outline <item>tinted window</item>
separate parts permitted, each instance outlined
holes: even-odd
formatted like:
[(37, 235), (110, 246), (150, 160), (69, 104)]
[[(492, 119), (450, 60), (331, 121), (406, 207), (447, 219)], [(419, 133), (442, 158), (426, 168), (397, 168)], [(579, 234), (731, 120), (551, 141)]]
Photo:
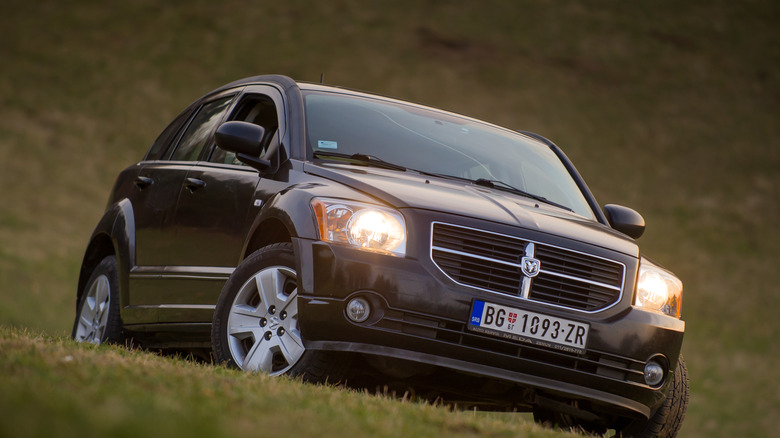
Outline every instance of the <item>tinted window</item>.
[(208, 145), (213, 134), (234, 96), (228, 96), (208, 103), (202, 106), (191, 122), (182, 136), (178, 146), (170, 160), (178, 161), (194, 161), (198, 159), (204, 147)]
[[(275, 104), (270, 97), (262, 95), (251, 95), (246, 97), (237, 105), (236, 110), (230, 119), (240, 121), (244, 121), (259, 125), (265, 128), (266, 132), (263, 142), (264, 149), (267, 148), (271, 141), (275, 141), (278, 128), (278, 117)], [(213, 162), (229, 164), (244, 164), (237, 160), (235, 154), (216, 147), (209, 161)]]
[(186, 111), (178, 115), (176, 119), (167, 126), (155, 141), (144, 159), (149, 161), (161, 159), (164, 155), (180, 130), (181, 126), (191, 113), (191, 111)]
[(584, 216), (593, 218), (593, 212), (573, 178), (553, 150), (541, 143), (518, 133), (472, 119), (423, 107), (396, 102), (329, 93), (308, 92), (304, 95), (308, 144), (310, 150), (352, 155), (357, 153), (374, 156), (389, 162), (426, 172), (473, 180), (484, 179), (499, 181), (498, 185), (508, 185), (563, 205)]

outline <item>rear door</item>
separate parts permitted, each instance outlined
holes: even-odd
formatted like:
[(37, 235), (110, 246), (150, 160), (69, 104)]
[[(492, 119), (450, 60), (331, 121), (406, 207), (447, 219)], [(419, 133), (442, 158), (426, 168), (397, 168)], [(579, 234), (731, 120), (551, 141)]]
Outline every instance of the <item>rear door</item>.
[(171, 153), (181, 133), (186, 127), (197, 108), (189, 108), (180, 114), (159, 136), (143, 161), (133, 182), (134, 188), (128, 196), (133, 204), (136, 238), (136, 255), (134, 266), (151, 266), (164, 264), (164, 231), (172, 222), (174, 207), (179, 195), (179, 187), (183, 178), (192, 163), (174, 164), (165, 159)]
[(133, 203), (136, 227), (136, 260), (129, 277), (130, 285), (126, 308), (123, 313), (124, 323), (129, 324), (158, 322), (161, 305), (166, 303), (163, 281), (172, 259), (175, 248), (176, 226), (176, 206), (183, 189), (187, 184), (187, 174), (204, 154), (210, 152), (211, 133), (225, 117), (239, 91), (235, 90), (216, 95), (181, 116), (165, 130), (158, 140), (161, 144), (154, 145), (135, 180), (135, 184), (139, 191)]

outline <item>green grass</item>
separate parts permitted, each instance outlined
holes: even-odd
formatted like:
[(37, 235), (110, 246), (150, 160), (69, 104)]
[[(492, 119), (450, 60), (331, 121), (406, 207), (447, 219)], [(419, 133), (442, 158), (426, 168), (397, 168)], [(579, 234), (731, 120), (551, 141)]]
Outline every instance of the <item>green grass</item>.
[(445, 408), (323, 386), (311, 385), (288, 379), (243, 373), (239, 371), (110, 346), (81, 345), (63, 338), (36, 334), (16, 329), (0, 328), (0, 394), (0, 436), (21, 438), (43, 436), (121, 437), (162, 436), (212, 437), (253, 436), (268, 431), (284, 436), (449, 437), (562, 437), (570, 434), (548, 430), (521, 420), (518, 416), (452, 411)]
[[(82, 253), (118, 171), (139, 159), (165, 124), (196, 97), (230, 80), (260, 73), (280, 73), (316, 82), (324, 72), (326, 82), (378, 92), (461, 112), (515, 128), (537, 131), (564, 147), (601, 202), (633, 206), (645, 216), (649, 228), (640, 242), (646, 254), (679, 274), (686, 285), (682, 314), (688, 325), (684, 348), (691, 379), (692, 400), (681, 436), (771, 436), (780, 415), (780, 395), (772, 370), (778, 358), (780, 259), (780, 68), (780, 8), (773, 1), (603, 2), (572, 3), (487, 1), (475, 2), (401, 1), (366, 4), (357, 0), (272, 2), (247, 9), (239, 2), (104, 2), (81, 0), (28, 2), (8, 0), (0, 3), (0, 250), (0, 325), (46, 332), (57, 346), (72, 324), (76, 279)], [(52, 422), (67, 431), (78, 426), (80, 418), (116, 401), (90, 404), (92, 385), (84, 380), (74, 393), (90, 394), (71, 410), (60, 397), (51, 401)], [(13, 400), (19, 421), (29, 414), (34, 427), (46, 427), (35, 414), (34, 398), (14, 381), (0, 401)], [(27, 358), (25, 374), (43, 380), (51, 373), (35, 367)], [(109, 365), (123, 372), (121, 352), (98, 349), (94, 354), (121, 358)], [(172, 435), (184, 435), (183, 422), (160, 420)], [(155, 403), (123, 386), (127, 392), (128, 403)]]

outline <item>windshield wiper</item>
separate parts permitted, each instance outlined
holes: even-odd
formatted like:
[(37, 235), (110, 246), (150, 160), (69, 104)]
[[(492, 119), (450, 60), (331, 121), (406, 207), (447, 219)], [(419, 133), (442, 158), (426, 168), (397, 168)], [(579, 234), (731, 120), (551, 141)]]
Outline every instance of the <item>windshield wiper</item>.
[(361, 153), (348, 154), (326, 151), (314, 151), (314, 158), (332, 158), (355, 161), (366, 165), (393, 170), (404, 171), (408, 170), (406, 167), (385, 161), (375, 156)]
[(486, 187), (502, 190), (535, 200), (572, 212), (574, 211), (566, 206), (550, 200), (542, 196), (533, 194), (514, 187), (507, 183), (499, 180), (481, 178), (474, 180), (467, 178), (451, 175), (435, 173), (408, 168), (403, 166), (385, 161), (378, 157), (371, 155), (359, 153), (349, 154), (327, 151), (314, 151), (314, 158), (331, 158), (352, 161), (364, 165), (400, 171), (413, 171), (425, 175), (448, 179), (458, 180)]
[(573, 210), (566, 206), (550, 200), (542, 196), (533, 194), (514, 187), (502, 181), (498, 180), (480, 178), (472, 181), (474, 184), (486, 187), (493, 188), (510, 192), (560, 208), (573, 212)]

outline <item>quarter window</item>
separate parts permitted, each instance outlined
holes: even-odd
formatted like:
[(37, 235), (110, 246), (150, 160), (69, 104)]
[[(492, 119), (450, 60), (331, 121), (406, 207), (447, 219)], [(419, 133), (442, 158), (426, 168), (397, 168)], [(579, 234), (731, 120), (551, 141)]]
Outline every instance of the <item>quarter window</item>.
[(216, 100), (203, 105), (191, 122), (182, 136), (178, 146), (170, 160), (176, 161), (193, 161), (198, 160), (204, 147), (208, 145), (219, 123), (222, 119), (234, 96), (228, 96)]
[(162, 132), (155, 141), (144, 159), (148, 161), (160, 160), (173, 142), (180, 131), (182, 125), (192, 112), (191, 110), (183, 112), (172, 122)]

